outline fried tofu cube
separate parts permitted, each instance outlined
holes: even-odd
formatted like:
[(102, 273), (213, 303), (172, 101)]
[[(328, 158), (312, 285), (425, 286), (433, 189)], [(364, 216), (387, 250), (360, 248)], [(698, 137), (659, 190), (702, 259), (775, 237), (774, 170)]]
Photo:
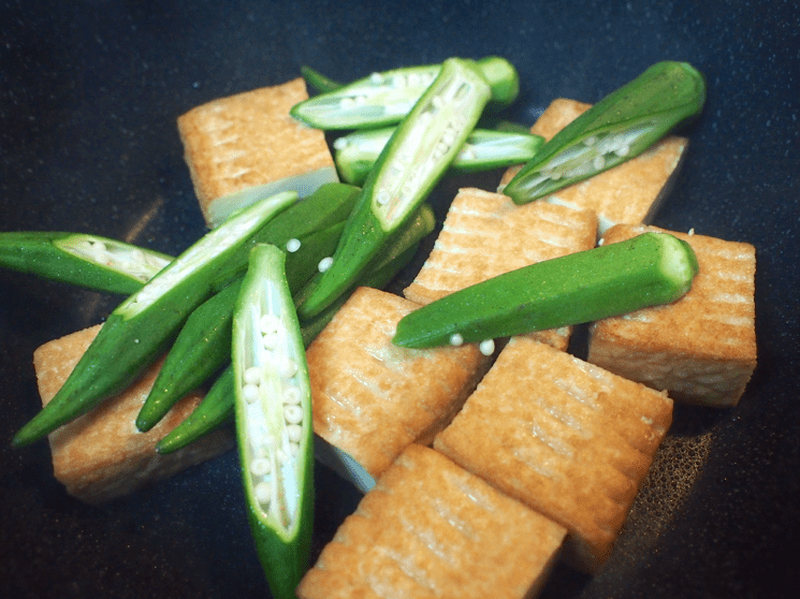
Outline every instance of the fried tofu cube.
[(591, 573), (608, 557), (659, 446), (672, 421), (672, 401), (667, 395), (616, 375), (527, 337), (513, 337), (452, 423), (435, 438), (434, 448), (502, 491), (569, 529), (565, 556), (576, 566)]
[[(405, 297), (419, 304), (424, 305), (451, 293), (493, 277), (534, 263), (593, 248), (596, 242), (597, 220), (593, 211), (540, 202), (517, 206), (506, 196), (473, 188), (460, 189), (452, 203), (431, 253), (414, 280), (404, 291)], [(571, 327), (532, 333), (535, 338), (564, 350), (568, 345)]]
[(347, 518), (298, 586), (297, 595), (300, 599), (381, 599), (387, 597), (414, 599), (457, 597), (461, 599), (501, 599), (532, 598), (537, 595), (557, 557), (565, 535), (564, 528), (503, 494), (432, 449), (411, 444), (380, 479), (376, 487), (363, 497), (356, 512)]
[[(601, 234), (613, 224), (622, 223), (631, 224), (650, 223), (663, 198), (668, 194), (688, 145), (688, 139), (674, 135), (665, 137), (639, 156), (590, 178), (557, 191), (547, 197), (545, 201), (592, 209), (597, 213), (599, 220), (599, 230)], [(564, 127), (591, 107), (590, 104), (559, 98), (552, 102), (532, 127), (531, 132), (542, 136), (549, 140)], [(513, 167), (503, 174), (500, 185), (500, 191), (521, 168)]]
[[(160, 363), (151, 367), (126, 390), (51, 433), (49, 439), (55, 478), (65, 485), (68, 493), (87, 503), (98, 504), (130, 493), (144, 486), (169, 477), (191, 466), (220, 455), (234, 446), (232, 431), (221, 429), (174, 453), (167, 455), (158, 454), (155, 449), (156, 444), (191, 413), (203, 398), (199, 393), (191, 393), (175, 405), (158, 424), (144, 434), (136, 429), (135, 420), (157, 376)], [(49, 342), (36, 349), (33, 358), (39, 392), (44, 407), (52, 400), (102, 326), (96, 325)]]
[(212, 101), (197, 107), (180, 116), (177, 122), (179, 134), (184, 146), (184, 155), (204, 218), (210, 227), (217, 226), (233, 212), (262, 197), (283, 191), (297, 191), (303, 197), (312, 193), (322, 184), (338, 180), (333, 158), (322, 131), (310, 128), (294, 120), (289, 113), (293, 105), (309, 97), (302, 77), (283, 84), (261, 88)]
[(473, 344), (429, 350), (416, 350), (397, 347), (391, 341), (398, 321), (419, 306), (394, 294), (366, 287), (357, 289), (306, 351), (312, 394), (314, 432), (322, 439), (350, 456), (375, 479), (388, 468), (405, 447), (412, 443), (429, 444), (435, 435), (452, 419), (487, 368), (489, 359)]
[(745, 242), (731, 242), (703, 235), (677, 233), (654, 227), (620, 225), (609, 230), (604, 238), (607, 244), (625, 240), (647, 231), (668, 232), (689, 243), (694, 250), (700, 267), (689, 292), (675, 303), (643, 309), (626, 315), (604, 319), (593, 324), (590, 330), (588, 361), (659, 390), (666, 390), (674, 400), (711, 406), (726, 407), (737, 404), (756, 367), (757, 359), (755, 324), (755, 247)]

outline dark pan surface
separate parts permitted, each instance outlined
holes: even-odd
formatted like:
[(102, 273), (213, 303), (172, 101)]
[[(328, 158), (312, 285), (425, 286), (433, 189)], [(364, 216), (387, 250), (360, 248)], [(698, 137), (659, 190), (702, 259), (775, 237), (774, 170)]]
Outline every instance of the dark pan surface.
[[(541, 596), (547, 598), (783, 597), (792, 595), (783, 585), (798, 581), (800, 429), (797, 384), (799, 340), (800, 159), (800, 17), (794, 2), (725, 1), (559, 2), (432, 1), (396, 3), (330, 1), (250, 2), (77, 0), (73, 2), (4, 1), (0, 19), (0, 230), (69, 230), (98, 233), (176, 254), (204, 232), (175, 127), (176, 116), (208, 100), (295, 78), (305, 63), (341, 81), (401, 65), (437, 62), (449, 56), (504, 55), (519, 68), (523, 94), (509, 117), (529, 125), (552, 99), (559, 96), (594, 102), (661, 59), (689, 60), (707, 76), (709, 92), (705, 113), (689, 132), (692, 145), (681, 178), (654, 223), (664, 227), (753, 243), (757, 249), (757, 324), (760, 364), (740, 405), (723, 411), (678, 407), (674, 425), (610, 561), (591, 579), (559, 566)], [(269, 596), (247, 529), (234, 452), (129, 497), (91, 508), (71, 499), (53, 478), (46, 443), (12, 451), (9, 438), (37, 411), (38, 401), (30, 355), (39, 344), (100, 321), (120, 300), (3, 270), (0, 275), (0, 584), (9, 597), (221, 598)], [(319, 466), (316, 552), (359, 499), (353, 489)], [(445, 182), (436, 196), (443, 202), (467, 179)]]

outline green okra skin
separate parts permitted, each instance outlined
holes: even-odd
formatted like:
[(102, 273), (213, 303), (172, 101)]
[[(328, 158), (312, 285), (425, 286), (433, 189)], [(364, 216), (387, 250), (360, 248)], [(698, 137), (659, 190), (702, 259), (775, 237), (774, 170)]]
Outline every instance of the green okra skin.
[[(186, 321), (169, 351), (136, 420), (136, 426), (142, 432), (154, 427), (181, 398), (204, 383), (230, 360), (230, 356), (233, 309), (241, 287), (241, 278), (207, 300), (195, 309)], [(344, 223), (338, 222), (324, 229), (293, 239), (297, 244), (288, 244), (292, 251), (286, 250), (286, 278), (291, 294), (296, 293), (316, 272), (319, 261), (334, 250), (343, 229)]]
[(232, 368), (229, 364), (222, 372), (207, 392), (205, 396), (191, 414), (158, 442), (156, 446), (156, 451), (161, 454), (169, 454), (185, 447), (202, 438), (222, 425), (232, 421), (234, 414), (234, 381)]
[(17, 446), (27, 445), (43, 437), (72, 419), (85, 413), (105, 399), (123, 390), (165, 350), (191, 312), (214, 292), (217, 284), (230, 279), (243, 268), (238, 264), (244, 259), (245, 268), (254, 239), (270, 220), (297, 200), (297, 193), (285, 192), (265, 199), (242, 211), (221, 226), (205, 235), (154, 277), (137, 292), (126, 299), (112, 312), (61, 388), (47, 405), (14, 436), (13, 443)]
[(313, 432), (310, 385), (304, 347), (293, 301), (284, 276), (285, 254), (274, 246), (260, 245), (253, 249), (247, 274), (235, 309), (232, 348), (232, 365), (234, 376), (235, 417), (240, 460), (248, 514), (255, 545), (273, 595), (279, 599), (294, 597), (294, 591), (308, 566), (313, 523), (314, 482), (313, 477)]
[(705, 102), (706, 90), (704, 76), (686, 62), (664, 61), (655, 64), (635, 79), (607, 96), (569, 124), (544, 145), (536, 154), (509, 182), (502, 191), (518, 204), (530, 202), (618, 165), (639, 155), (684, 121), (700, 113)]
[(607, 245), (534, 264), (487, 280), (439, 299), (407, 315), (398, 324), (393, 343), (401, 347), (423, 348), (462, 343), (478, 342), (541, 330), (589, 322), (651, 306), (670, 303), (682, 297), (691, 287), (692, 280), (698, 271), (696, 256), (688, 244), (667, 233), (645, 233), (626, 241)]
[(106, 293), (128, 295), (137, 291), (151, 278), (172, 261), (174, 257), (102, 236), (67, 232), (33, 232), (0, 232), (0, 267), (32, 274), (52, 280)]
[(412, 216), (444, 174), (478, 120), (491, 93), (483, 77), (470, 61), (449, 58), (443, 65), (436, 80), (432, 83), (386, 144), (366, 182), (345, 228), (331, 264), (305, 302), (298, 307), (301, 318), (307, 319), (321, 312), (364, 274), (372, 260)]
[(301, 66), (301, 74), (308, 86), (312, 88), (318, 93), (325, 93), (335, 91), (343, 87), (343, 84), (330, 78), (309, 66)]
[[(544, 143), (544, 137), (528, 133), (510, 132), (482, 129), (474, 129), (468, 137), (451, 164), (451, 169), (456, 172), (473, 172), (511, 166), (524, 163), (531, 159)], [(373, 167), (381, 151), (392, 135), (394, 128), (359, 130), (339, 138), (334, 143), (334, 151), (337, 168), (343, 180), (354, 185), (362, 185)]]
[[(291, 109), (290, 114), (299, 121), (318, 129), (333, 130), (372, 128), (396, 124), (402, 120), (441, 72), (442, 63), (395, 69), (371, 75), (299, 103)], [(519, 76), (514, 66), (504, 58), (491, 56), (475, 61), (469, 61), (488, 83), (490, 87), (491, 97), (487, 104), (491, 109), (501, 109), (512, 103), (519, 94)]]

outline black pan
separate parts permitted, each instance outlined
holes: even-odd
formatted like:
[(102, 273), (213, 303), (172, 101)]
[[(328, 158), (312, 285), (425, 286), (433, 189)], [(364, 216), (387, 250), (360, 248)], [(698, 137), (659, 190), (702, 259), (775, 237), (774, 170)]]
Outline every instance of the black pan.
[[(677, 407), (674, 425), (612, 557), (594, 578), (558, 566), (542, 595), (547, 598), (779, 597), (798, 573), (800, 433), (797, 390), (799, 236), (800, 18), (794, 2), (724, 1), (566, 2), (414, 1), (402, 3), (328, 1), (250, 2), (76, 0), (72, 2), (4, 1), (0, 24), (0, 230), (74, 230), (107, 235), (176, 254), (204, 232), (175, 127), (176, 116), (211, 99), (295, 78), (305, 63), (341, 81), (401, 65), (437, 62), (451, 55), (476, 57), (497, 53), (510, 59), (521, 71), (522, 95), (508, 117), (529, 125), (552, 99), (559, 96), (594, 102), (661, 59), (687, 60), (706, 74), (709, 90), (706, 110), (691, 130), (691, 149), (679, 181), (654, 223), (669, 229), (750, 242), (757, 247), (757, 324), (760, 364), (738, 407), (722, 410)], [(248, 533), (234, 452), (131, 496), (92, 508), (70, 498), (52, 477), (47, 443), (11, 450), (10, 436), (39, 409), (30, 355), (39, 344), (100, 321), (120, 300), (11, 272), (0, 272), (0, 477), (0, 585), (9, 597), (265, 597), (269, 594)], [(359, 500), (357, 493), (325, 468), (317, 467), (317, 552)], [(468, 179), (445, 182), (435, 196), (445, 202)]]

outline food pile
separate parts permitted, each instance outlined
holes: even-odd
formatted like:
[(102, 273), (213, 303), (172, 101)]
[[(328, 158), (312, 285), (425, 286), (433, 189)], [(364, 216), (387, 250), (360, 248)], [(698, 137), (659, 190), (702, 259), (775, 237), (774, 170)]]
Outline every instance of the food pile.
[[(238, 446), (253, 538), (275, 597), (405, 596), (528, 597), (535, 595), (560, 556), (589, 573), (605, 562), (672, 418), (673, 400), (726, 407), (737, 403), (755, 367), (753, 288), (755, 261), (752, 245), (648, 226), (678, 168), (688, 141), (673, 132), (703, 109), (704, 78), (687, 63), (661, 61), (593, 106), (557, 98), (529, 131), (492, 118), (518, 97), (517, 70), (500, 57), (387, 70), (343, 86), (306, 67), (302, 78), (211, 102), (180, 116), (177, 126), (208, 233), (177, 257), (86, 234), (27, 232), (0, 235), (0, 265), (127, 297), (102, 324), (44, 345), (33, 356), (44, 409), (14, 437), (19, 447), (49, 436), (56, 475), (77, 498), (97, 504)], [(310, 570), (314, 453), (365, 491), (362, 502)], [(496, 190), (460, 189), (439, 228), (427, 197), (448, 172), (506, 168)], [(434, 248), (402, 297), (383, 289), (417, 253), (424, 238), (436, 234)], [(592, 322), (586, 360), (568, 353), (573, 326)], [(234, 419), (236, 439), (221, 425)], [(331, 153), (324, 132), (337, 136)], [(306, 83), (321, 92), (309, 98)]]

